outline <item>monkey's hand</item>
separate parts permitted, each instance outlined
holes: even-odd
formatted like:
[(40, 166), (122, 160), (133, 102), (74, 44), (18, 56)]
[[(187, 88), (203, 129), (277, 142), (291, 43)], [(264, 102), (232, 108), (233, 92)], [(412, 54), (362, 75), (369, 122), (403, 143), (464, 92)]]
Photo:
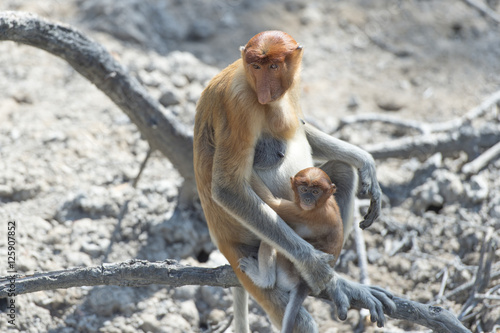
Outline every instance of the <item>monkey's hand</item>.
[(347, 280), (337, 275), (332, 281), (325, 291), (328, 295), (327, 298), (333, 301), (337, 309), (337, 314), (340, 320), (345, 320), (347, 317), (347, 311), (352, 307), (360, 309), (367, 308), (370, 313), (370, 318), (372, 322), (376, 322), (378, 327), (383, 327), (385, 323), (384, 308), (386, 313), (391, 314), (396, 308), (395, 303), (392, 301), (393, 295), (381, 288), (377, 287), (364, 285)]
[(381, 196), (382, 192), (381, 190), (376, 176), (375, 163), (371, 155), (367, 153), (365, 158), (365, 162), (363, 167), (359, 169), (360, 180), (361, 182), (360, 190), (360, 194), (364, 195), (368, 194), (370, 198), (370, 205), (368, 211), (364, 217), (363, 221), (358, 224), (361, 229), (366, 229), (379, 217), (381, 209)]
[(317, 295), (326, 288), (334, 276), (334, 272), (330, 265), (335, 262), (335, 256), (318, 250), (314, 249), (311, 256), (299, 263), (295, 263), (295, 266), (298, 270), (300, 274), (310, 288), (313, 295)]

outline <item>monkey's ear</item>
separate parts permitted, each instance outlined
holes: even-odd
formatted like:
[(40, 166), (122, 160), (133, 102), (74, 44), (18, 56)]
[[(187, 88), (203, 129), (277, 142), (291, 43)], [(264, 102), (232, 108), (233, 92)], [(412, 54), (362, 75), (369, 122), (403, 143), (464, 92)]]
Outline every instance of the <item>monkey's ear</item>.
[(303, 48), (303, 46), (299, 44), (297, 47), (298, 50), (302, 50)]
[(330, 188), (331, 194), (334, 194), (336, 192), (337, 188), (335, 184), (333, 183), (332, 182)]
[(239, 50), (242, 52), (245, 51), (245, 46), (240, 46)]

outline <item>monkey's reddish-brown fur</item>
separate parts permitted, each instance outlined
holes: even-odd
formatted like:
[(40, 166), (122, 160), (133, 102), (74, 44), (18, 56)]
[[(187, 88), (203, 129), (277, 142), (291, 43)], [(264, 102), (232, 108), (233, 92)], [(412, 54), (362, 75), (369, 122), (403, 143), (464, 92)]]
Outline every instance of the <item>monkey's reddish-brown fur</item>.
[[(333, 195), (337, 189), (329, 177), (324, 171), (318, 168), (312, 167), (301, 171), (291, 178), (291, 183), (295, 198), (294, 202), (279, 198), (275, 198), (270, 191), (265, 188), (262, 183), (253, 186), (259, 196), (270, 206), (295, 230), (300, 234), (301, 226), (306, 226), (308, 230), (303, 238), (317, 249), (327, 253), (332, 253), (337, 261), (343, 246), (343, 224), (339, 208)], [(302, 209), (300, 205), (301, 200), (298, 188), (301, 184), (312, 188), (318, 188), (323, 191), (321, 196), (313, 209), (309, 210)], [(333, 261), (332, 266), (336, 263)]]
[[(256, 142), (262, 133), (268, 133), (276, 138), (291, 139), (295, 134), (299, 126), (299, 119), (302, 115), (299, 103), (299, 73), (302, 51), (295, 41), (273, 46), (274, 34), (257, 37), (257, 45), (247, 45), (242, 51), (242, 57), (222, 71), (212, 80), (204, 91), (198, 103), (194, 135), (194, 161), (196, 180), (201, 201), (212, 239), (230, 263), (243, 286), (267, 312), (275, 323), (280, 323), (283, 316), (283, 308), (275, 306), (269, 295), (269, 291), (256, 287), (245, 273), (238, 268), (238, 260), (246, 255), (239, 250), (244, 246), (259, 246), (260, 240), (243, 223), (231, 215), (214, 200), (212, 190), (214, 173), (223, 173), (224, 177), (219, 185), (229, 192), (237, 192), (249, 187)], [(274, 76), (267, 74), (256, 77), (249, 63), (245, 61), (247, 53), (258, 52), (268, 51), (264, 64), (275, 63), (281, 66)], [(287, 95), (276, 103), (270, 103), (282, 96), (287, 91)], [(267, 45), (269, 49), (263, 50), (261, 45)], [(273, 94), (280, 95), (273, 100)], [(268, 94), (265, 89), (272, 90)]]
[(267, 32), (260, 33), (253, 37), (247, 44), (245, 48), (247, 51), (245, 54), (245, 61), (249, 64), (255, 63), (264, 64), (268, 62), (284, 62), (285, 58), (297, 49), (298, 45), (294, 39), (286, 33), (279, 31), (273, 31)]

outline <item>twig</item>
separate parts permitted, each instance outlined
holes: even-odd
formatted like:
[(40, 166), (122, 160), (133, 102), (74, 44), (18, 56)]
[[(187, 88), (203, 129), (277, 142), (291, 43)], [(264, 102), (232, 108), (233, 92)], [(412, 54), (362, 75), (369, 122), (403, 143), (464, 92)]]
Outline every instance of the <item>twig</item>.
[[(444, 298), (449, 299), (454, 296), (461, 293), (466, 292), (466, 291), (474, 286), (474, 281), (472, 280), (470, 281), (465, 283), (452, 290), (444, 295)], [(500, 277), (500, 271), (493, 271), (491, 274), (491, 279), (495, 279), (499, 277)]]
[(485, 4), (481, 2), (479, 2), (475, 0), (461, 0), (471, 7), (477, 10), (482, 14), (485, 15), (497, 23), (500, 23), (500, 15), (491, 9)]
[(461, 312), (458, 317), (460, 319), (464, 318), (468, 314), (474, 309), (479, 302), (475, 296), (486, 288), (491, 278), (491, 265), (493, 261), (494, 252), (492, 244), (493, 240), (492, 238), (493, 232), (493, 228), (489, 228), (485, 235), (483, 239), (483, 244), (482, 244), (480, 257), (475, 279), (471, 293), (468, 299), (463, 306)]
[(468, 175), (476, 174), (490, 163), (491, 161), (500, 156), (500, 142), (495, 145), (487, 150), (475, 159), (472, 161), (466, 164), (462, 167), (462, 172)]
[(475, 299), (480, 300), (495, 300), (500, 301), (500, 296), (492, 295), (477, 293), (474, 296)]
[[(14, 284), (16, 295), (45, 290), (51, 290), (85, 286), (110, 285), (136, 287), (154, 284), (165, 285), (176, 287), (187, 285), (204, 285), (228, 288), (240, 285), (231, 267), (227, 265), (214, 268), (192, 267), (179, 265), (175, 260), (169, 260), (158, 262), (150, 262), (143, 260), (131, 260), (129, 261), (85, 268), (79, 268), (43, 273), (38, 273), (22, 277), (0, 277), (0, 298), (7, 297), (12, 284)], [(393, 300), (396, 306), (395, 312), (384, 308), (385, 313), (393, 318), (410, 321), (428, 327), (436, 332), (455, 333), (469, 332), (452, 313), (439, 307), (429, 306), (394, 296)], [(334, 296), (324, 292), (319, 297), (332, 301)], [(357, 309), (363, 308), (360, 302), (353, 301), (351, 307)]]
[[(117, 239), (121, 229), (122, 222), (125, 216), (128, 211), (128, 206), (130, 202), (130, 197), (124, 203), (120, 211), (117, 219), (117, 223), (111, 236), (110, 242), (102, 260), (103, 263), (106, 262), (114, 244)], [(154, 150), (150, 146), (146, 155), (141, 165), (137, 175), (134, 179), (131, 186), (135, 189), (142, 174), (143, 170), (144, 170), (151, 155)]]
[(152, 154), (154, 150), (150, 146), (145, 157), (142, 163), (141, 164), (139, 171), (132, 184), (132, 188), (136, 188), (142, 174), (146, 166), (148, 161)]
[(439, 300), (443, 297), (444, 291), (446, 287), (448, 279), (448, 275), (449, 275), (447, 266), (446, 268), (445, 266), (443, 273), (443, 276), (439, 292), (437, 296), (437, 300)]

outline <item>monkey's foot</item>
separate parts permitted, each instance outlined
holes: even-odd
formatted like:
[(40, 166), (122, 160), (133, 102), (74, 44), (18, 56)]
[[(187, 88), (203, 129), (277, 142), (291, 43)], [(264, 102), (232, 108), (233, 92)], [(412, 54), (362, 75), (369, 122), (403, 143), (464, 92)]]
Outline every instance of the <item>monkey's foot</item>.
[[(381, 202), (382, 192), (376, 177), (375, 164), (374, 162), (370, 163), (366, 163), (364, 167), (359, 170), (360, 174), (361, 185), (360, 194), (368, 194), (370, 197), (370, 205), (368, 211), (364, 217), (363, 221), (360, 222), (359, 225), (361, 229), (366, 229), (379, 217), (381, 209)], [(366, 161), (373, 161), (370, 155), (370, 158)]]
[(330, 299), (335, 303), (337, 310), (337, 314), (340, 320), (345, 320), (347, 317), (347, 312), (351, 306), (358, 308), (365, 308), (369, 310), (370, 314), (370, 318), (372, 322), (376, 322), (378, 327), (383, 327), (385, 323), (384, 309), (388, 310), (390, 313), (395, 310), (395, 304), (392, 299), (394, 297), (389, 292), (377, 287), (364, 285), (347, 280), (337, 275), (336, 281), (332, 281), (326, 290), (330, 295)]
[(268, 289), (273, 288), (276, 282), (276, 271), (272, 269), (268, 270), (267, 272), (259, 270), (258, 260), (254, 258), (250, 257), (244, 257), (239, 260), (239, 267), (252, 281), (255, 285), (259, 287), (264, 289)]

